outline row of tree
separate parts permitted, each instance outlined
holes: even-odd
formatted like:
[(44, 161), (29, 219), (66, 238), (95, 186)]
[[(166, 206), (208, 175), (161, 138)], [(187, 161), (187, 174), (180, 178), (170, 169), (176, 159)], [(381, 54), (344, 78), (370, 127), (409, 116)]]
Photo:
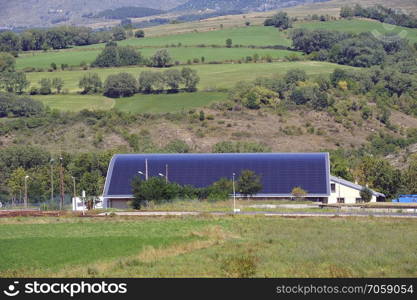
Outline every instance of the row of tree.
[(363, 7), (359, 4), (352, 6), (345, 6), (341, 8), (340, 16), (343, 18), (360, 17), (372, 19), (377, 20), (381, 22), (410, 28), (417, 28), (417, 19), (415, 16), (400, 12), (396, 9), (385, 7), (381, 5), (377, 5), (372, 7)]
[[(190, 92), (195, 92), (200, 79), (197, 73), (197, 71), (187, 67), (182, 68), (182, 70), (174, 69), (167, 70), (164, 72), (142, 71), (137, 81), (134, 76), (128, 73), (121, 73), (108, 76), (104, 84), (104, 95), (114, 98), (125, 97), (129, 97), (138, 92), (147, 94), (154, 93), (161, 93), (167, 89), (168, 92), (175, 93), (179, 91), (182, 85), (185, 91)], [(93, 77), (83, 78), (82, 82), (94, 82), (98, 83), (94, 85), (89, 85), (88, 89), (84, 88), (84, 92), (90, 91), (99, 87), (98, 76)]]
[[(153, 177), (145, 181), (140, 177), (138, 176), (131, 182), (134, 199), (132, 203), (133, 208), (140, 209), (152, 201), (156, 203), (171, 201), (175, 199), (195, 199), (213, 201), (218, 201), (227, 200), (233, 192), (233, 181), (227, 178), (222, 178), (211, 185), (203, 188), (198, 188), (189, 185), (183, 186), (176, 183), (167, 182), (166, 180), (160, 177)], [(263, 187), (261, 181), (261, 177), (251, 170), (242, 170), (239, 175), (236, 182), (236, 193), (246, 196), (251, 196), (261, 191)]]
[(127, 35), (125, 29), (122, 27), (115, 27), (110, 31), (94, 31), (90, 28), (86, 27), (80, 27), (63, 26), (47, 29), (31, 29), (18, 34), (11, 31), (6, 31), (0, 32), (0, 52), (10, 52), (16, 56), (18, 52), (23, 51), (58, 49), (64, 49), (73, 46), (81, 46), (95, 44), (112, 41), (118, 41), (126, 39)]
[(129, 46), (118, 46), (116, 42), (109, 42), (91, 65), (93, 67), (115, 67), (135, 65), (146, 65), (152, 67), (156, 67), (161, 68), (168, 67), (173, 65), (173, 60), (169, 53), (167, 49), (160, 49), (155, 52), (149, 59), (143, 57), (140, 52), (136, 51), (133, 47)]

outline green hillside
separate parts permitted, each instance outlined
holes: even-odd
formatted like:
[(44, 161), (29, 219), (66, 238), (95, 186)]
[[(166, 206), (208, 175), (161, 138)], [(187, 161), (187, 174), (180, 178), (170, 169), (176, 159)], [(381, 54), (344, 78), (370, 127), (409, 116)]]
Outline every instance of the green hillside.
[(377, 22), (379, 21), (360, 19), (354, 19), (350, 20), (342, 20), (322, 22), (317, 21), (313, 22), (298, 22), (294, 24), (294, 28), (304, 28), (313, 30), (315, 29), (332, 30), (339, 31), (356, 33), (367, 32), (372, 32), (377, 35), (390, 34), (397, 34), (399, 37), (408, 39), (412, 42), (417, 42), (417, 29), (408, 28)]

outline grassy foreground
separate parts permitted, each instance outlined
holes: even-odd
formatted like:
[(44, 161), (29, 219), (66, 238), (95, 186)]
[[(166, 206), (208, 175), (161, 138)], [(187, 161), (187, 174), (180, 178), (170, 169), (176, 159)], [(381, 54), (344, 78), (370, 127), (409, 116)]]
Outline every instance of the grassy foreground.
[(220, 218), (207, 216), (201, 217), (151, 219), (120, 217), (92, 218), (17, 218), (0, 220), (0, 237), (2, 248), (0, 255), (0, 276), (92, 277), (96, 276), (117, 277), (305, 277), (347, 277), (351, 276), (400, 277), (415, 277), (417, 273), (417, 237), (415, 233), (416, 220), (335, 218), (295, 219), (241, 216)]

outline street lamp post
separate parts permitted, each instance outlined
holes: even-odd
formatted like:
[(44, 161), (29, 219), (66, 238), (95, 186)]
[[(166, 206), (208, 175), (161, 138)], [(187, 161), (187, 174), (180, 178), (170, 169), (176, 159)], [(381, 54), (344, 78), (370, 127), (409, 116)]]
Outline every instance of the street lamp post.
[(73, 180), (73, 194), (74, 200), (75, 202), (76, 194), (76, 180), (74, 176), (71, 176), (71, 177)]
[(165, 178), (165, 182), (168, 183), (168, 180), (167, 176), (161, 173), (157, 174), (161, 177), (164, 177)]
[(28, 197), (27, 184), (27, 180), (29, 177), (27, 174), (24, 179), (25, 187), (24, 205), (26, 209), (28, 206)]

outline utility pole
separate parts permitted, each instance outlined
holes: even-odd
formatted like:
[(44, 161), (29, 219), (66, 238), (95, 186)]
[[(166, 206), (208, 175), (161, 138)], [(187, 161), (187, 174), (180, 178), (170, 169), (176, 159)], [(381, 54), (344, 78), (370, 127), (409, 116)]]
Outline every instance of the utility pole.
[(64, 199), (65, 195), (64, 188), (64, 180), (63, 163), (63, 159), (64, 158), (60, 157), (60, 187), (61, 197), (60, 206), (60, 210), (63, 210), (64, 204)]
[(165, 168), (166, 166), (165, 170), (166, 168), (165, 173), (166, 182), (167, 184), (169, 180), (168, 177), (168, 164), (166, 164)]
[(236, 196), (235, 181), (235, 173), (233, 173), (232, 181), (233, 187), (233, 213), (236, 213)]
[(53, 172), (53, 166), (54, 160), (55, 159), (51, 158), (50, 163), (50, 175), (51, 191), (51, 204), (53, 203), (54, 197), (54, 189)]

